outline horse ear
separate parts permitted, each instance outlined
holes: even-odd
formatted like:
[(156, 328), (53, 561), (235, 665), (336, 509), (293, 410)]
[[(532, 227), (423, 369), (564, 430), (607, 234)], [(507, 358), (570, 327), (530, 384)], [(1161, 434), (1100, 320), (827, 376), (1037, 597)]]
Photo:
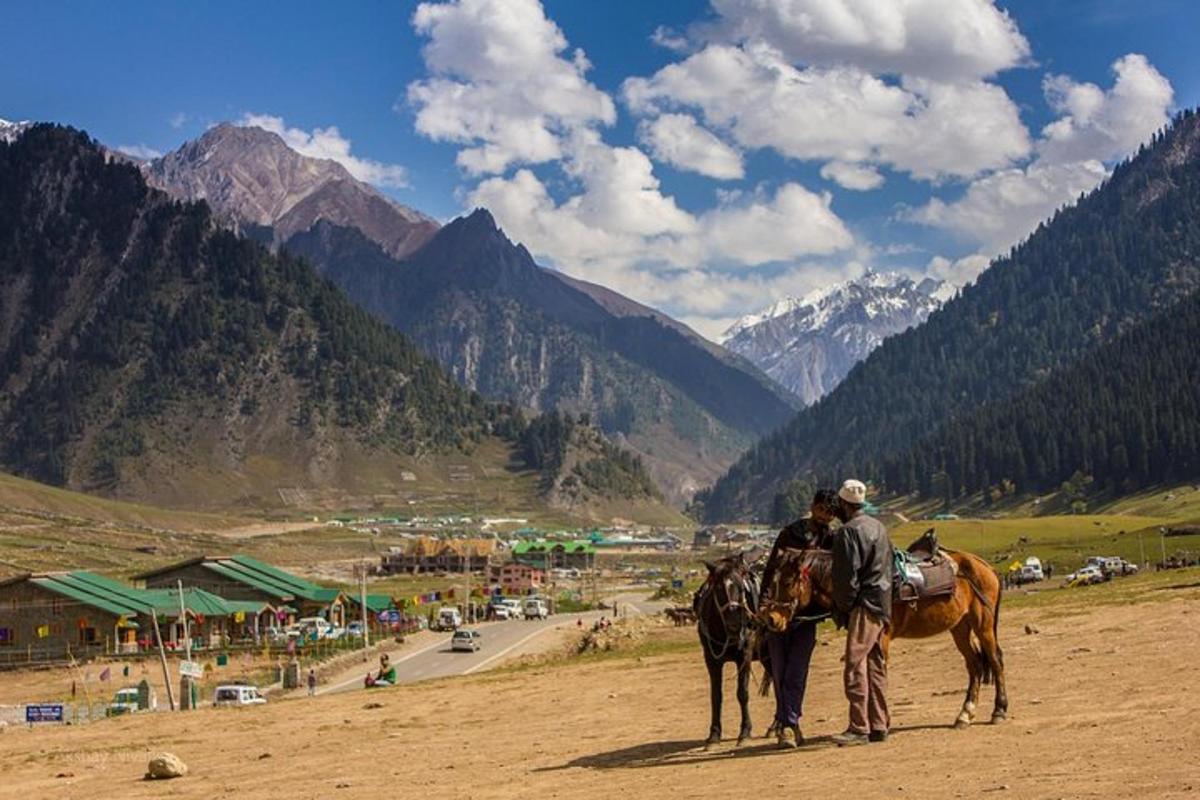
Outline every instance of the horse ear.
[(703, 561), (704, 564), (710, 574), (715, 573), (717, 568), (716, 565), (708, 561)]

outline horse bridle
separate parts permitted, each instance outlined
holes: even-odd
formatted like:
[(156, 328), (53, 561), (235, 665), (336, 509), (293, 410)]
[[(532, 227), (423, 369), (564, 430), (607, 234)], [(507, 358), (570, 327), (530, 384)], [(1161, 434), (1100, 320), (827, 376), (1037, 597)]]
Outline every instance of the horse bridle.
[[(753, 589), (750, 583), (750, 575), (734, 567), (729, 574), (724, 575), (720, 581), (714, 580), (715, 575), (711, 575), (708, 582), (712, 587), (704, 599), (712, 598), (718, 617), (725, 632), (719, 653), (714, 650), (718, 640), (708, 631), (703, 614), (698, 614), (698, 629), (705, 642), (705, 648), (714, 661), (720, 660), (727, 654), (733, 643), (725, 620), (728, 612), (737, 612), (744, 616), (740, 627), (737, 644), (738, 648), (744, 648), (747, 642), (749, 622), (753, 619), (753, 610), (749, 608), (750, 600), (753, 596)], [(743, 601), (733, 601), (731, 589), (735, 585)], [(718, 589), (724, 589), (725, 601), (721, 602)], [(734, 580), (733, 572), (738, 573), (738, 580)]]

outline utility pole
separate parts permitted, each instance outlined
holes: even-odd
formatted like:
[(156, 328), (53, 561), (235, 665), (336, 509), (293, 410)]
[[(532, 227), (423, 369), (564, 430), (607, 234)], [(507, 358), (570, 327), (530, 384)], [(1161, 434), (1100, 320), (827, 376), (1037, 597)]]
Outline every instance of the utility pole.
[(369, 648), (370, 644), (366, 588), (366, 576), (367, 568), (365, 558), (360, 565), (360, 603), (363, 632), (364, 649)]
[(185, 646), (186, 660), (190, 662), (191, 658), (190, 628), (187, 617), (182, 584), (181, 579), (177, 581), (177, 585), (180, 609), (180, 620), (183, 626), (183, 631)]
[(1139, 530), (1138, 536), (1140, 555), (1140, 565), (1143, 570), (1148, 567), (1142, 534)]
[(156, 609), (151, 605), (150, 611), (162, 669), (164, 677), (164, 683), (171, 711), (176, 710), (173, 691), (166, 658), (164, 646), (158, 621)]
[(1165, 538), (1166, 528), (1160, 526), (1160, 542), (1162, 557), (1162, 564), (1164, 568), (1166, 567), (1167, 557), (1166, 559)]

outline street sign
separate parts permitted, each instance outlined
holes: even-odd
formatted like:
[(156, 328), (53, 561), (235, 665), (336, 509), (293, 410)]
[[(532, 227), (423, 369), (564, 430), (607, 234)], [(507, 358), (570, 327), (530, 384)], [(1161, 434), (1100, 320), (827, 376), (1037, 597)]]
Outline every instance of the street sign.
[(189, 677), (197, 679), (203, 678), (203, 668), (200, 663), (192, 661), (180, 661), (179, 670), (181, 677)]
[(29, 724), (44, 722), (64, 722), (64, 706), (61, 704), (31, 704), (26, 706), (25, 711), (25, 720)]

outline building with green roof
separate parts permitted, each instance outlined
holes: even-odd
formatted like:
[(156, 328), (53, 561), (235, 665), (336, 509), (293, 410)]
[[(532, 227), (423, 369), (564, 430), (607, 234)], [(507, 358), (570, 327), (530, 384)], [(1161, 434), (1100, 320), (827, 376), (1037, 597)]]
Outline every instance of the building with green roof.
[(339, 589), (320, 586), (304, 578), (245, 555), (227, 556), (202, 556), (139, 574), (133, 577), (149, 589), (175, 587), (180, 581), (186, 587), (198, 588), (227, 600), (266, 602), (276, 609), (286, 605), (296, 608), (300, 617), (320, 616), (339, 626), (344, 625), (347, 618), (348, 595)]
[(25, 574), (0, 582), (0, 663), (13, 660), (58, 659), (71, 655), (81, 657), (102, 653), (130, 653), (153, 646), (153, 620), (157, 616), (163, 640), (168, 646), (182, 648), (185, 626), (195, 647), (215, 646), (231, 638), (256, 635), (261, 613), (275, 613), (262, 601), (230, 601), (198, 587), (186, 587), (182, 593), (182, 608), (179, 588), (140, 589), (88, 571)]

